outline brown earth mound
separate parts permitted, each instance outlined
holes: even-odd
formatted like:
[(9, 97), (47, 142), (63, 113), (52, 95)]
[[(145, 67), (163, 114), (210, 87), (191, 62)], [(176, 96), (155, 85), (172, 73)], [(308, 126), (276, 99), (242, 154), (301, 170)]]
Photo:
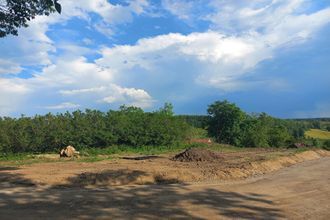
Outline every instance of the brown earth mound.
[(190, 149), (186, 149), (185, 151), (178, 154), (173, 157), (172, 160), (176, 161), (187, 162), (193, 162), (206, 161), (210, 162), (211, 161), (215, 161), (221, 159), (221, 156), (211, 151), (206, 149), (196, 148), (188, 148)]

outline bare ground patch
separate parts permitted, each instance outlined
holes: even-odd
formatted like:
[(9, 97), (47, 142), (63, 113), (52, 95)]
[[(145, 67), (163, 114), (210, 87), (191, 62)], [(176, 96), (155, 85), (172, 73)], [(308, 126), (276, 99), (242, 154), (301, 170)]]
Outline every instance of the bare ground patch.
[[(47, 185), (66, 187), (105, 187), (136, 184), (159, 184), (180, 183), (203, 182), (222, 181), (242, 179), (271, 172), (301, 162), (320, 158), (330, 156), (329, 151), (319, 150), (307, 151), (300, 153), (294, 153), (288, 150), (281, 151), (267, 150), (259, 150), (252, 149), (252, 151), (224, 153), (216, 153), (209, 151), (201, 151), (196, 149), (193, 151), (186, 151), (176, 155), (165, 155), (161, 157), (131, 157), (123, 159), (119, 158), (113, 160), (90, 163), (74, 161), (39, 163), (24, 165), (17, 168), (3, 167), (0, 170), (2, 182), (7, 182), (10, 184), (20, 183), (19, 178), (15, 183), (15, 179), (6, 179), (6, 176), (15, 175), (24, 178), (26, 184)], [(180, 158), (176, 160), (170, 160), (173, 158)]]

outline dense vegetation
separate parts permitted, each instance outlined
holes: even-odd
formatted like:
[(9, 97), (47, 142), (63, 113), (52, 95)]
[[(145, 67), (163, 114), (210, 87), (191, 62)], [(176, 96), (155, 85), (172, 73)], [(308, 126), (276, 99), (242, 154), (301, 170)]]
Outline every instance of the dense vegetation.
[(227, 101), (216, 101), (207, 108), (208, 115), (203, 116), (186, 115), (174, 116), (171, 104), (166, 103), (164, 107), (154, 112), (144, 112), (141, 108), (123, 106), (117, 111), (111, 110), (107, 112), (102, 112), (95, 110), (75, 111), (71, 113), (67, 112), (63, 114), (47, 114), (43, 116), (37, 115), (33, 117), (27, 117), (23, 116), (19, 118), (0, 117), (0, 152), (12, 153), (25, 152), (54, 152), (67, 145), (72, 145), (79, 149), (88, 148), (97, 149), (120, 146), (121, 150), (127, 146), (139, 149), (163, 146), (169, 148), (186, 142), (190, 139), (207, 138), (211, 137), (215, 142), (244, 147), (287, 147), (299, 142), (307, 146), (323, 146), (330, 148), (329, 140), (305, 137), (305, 132), (312, 128), (320, 128), (326, 131), (330, 122), (326, 120), (286, 120), (274, 118), (264, 113), (256, 114), (248, 114), (244, 112), (234, 104)]
[(320, 140), (311, 138), (309, 139), (305, 139), (305, 132), (311, 128), (315, 128), (328, 127), (324, 123), (321, 125), (325, 120), (321, 121), (316, 119), (310, 120), (286, 120), (274, 118), (265, 113), (257, 114), (248, 114), (244, 112), (234, 104), (226, 101), (218, 101), (210, 105), (208, 108), (209, 119), (208, 128), (209, 135), (213, 137), (217, 142), (246, 147), (276, 147), (291, 146), (296, 142), (301, 142), (308, 146), (328, 145), (327, 141), (321, 143)]
[(122, 106), (118, 111), (109, 111), (105, 113), (96, 110), (76, 111), (69, 113), (54, 115), (50, 113), (44, 116), (26, 117), (22, 117), (17, 119), (5, 117), (0, 119), (0, 150), (4, 152), (38, 152), (55, 151), (66, 145), (72, 145), (78, 148), (87, 147), (96, 147), (101, 148), (114, 145), (129, 146), (161, 146), (159, 145), (168, 146), (181, 142), (186, 138), (186, 134), (189, 130), (187, 124), (182, 120), (173, 116), (172, 110), (170, 105), (166, 105), (157, 112), (148, 113), (139, 108)]
[(200, 128), (204, 129), (208, 126), (209, 118), (207, 115), (179, 115), (175, 117), (177, 117), (182, 119), (188, 123), (190, 125), (196, 128)]

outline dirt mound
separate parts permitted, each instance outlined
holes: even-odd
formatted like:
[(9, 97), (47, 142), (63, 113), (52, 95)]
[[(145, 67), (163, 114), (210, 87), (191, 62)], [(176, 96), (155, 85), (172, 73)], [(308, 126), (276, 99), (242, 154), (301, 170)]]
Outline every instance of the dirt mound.
[(178, 154), (173, 157), (172, 160), (176, 161), (187, 162), (193, 162), (206, 161), (210, 162), (211, 161), (215, 161), (221, 159), (221, 157), (220, 155), (206, 149), (198, 148), (188, 148), (190, 149), (186, 149), (185, 151)]

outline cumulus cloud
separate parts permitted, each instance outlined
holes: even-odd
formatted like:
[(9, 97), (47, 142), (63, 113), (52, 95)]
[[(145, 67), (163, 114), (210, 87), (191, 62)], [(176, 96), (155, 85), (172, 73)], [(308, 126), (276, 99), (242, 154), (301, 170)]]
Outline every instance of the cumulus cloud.
[(79, 104), (75, 104), (70, 102), (63, 102), (65, 103), (61, 103), (57, 105), (46, 106), (45, 108), (48, 109), (56, 110), (61, 109), (72, 109), (80, 107), (80, 105)]
[(192, 14), (192, 10), (196, 7), (194, 7), (194, 2), (192, 1), (186, 1), (178, 0), (180, 1), (174, 0), (163, 0), (162, 3), (163, 8), (179, 18), (184, 20), (188, 20), (191, 19)]
[(0, 74), (13, 74), (20, 73), (23, 69), (20, 65), (16, 63), (9, 60), (4, 59), (0, 59)]
[[(137, 16), (152, 13), (147, 9), (151, 7), (147, 0), (138, 0), (128, 1), (126, 5), (118, 4), (113, 4), (106, 0), (95, 0), (91, 1), (87, 0), (72, 0), (63, 2), (63, 6), (66, 10), (65, 15), (68, 17), (76, 16), (86, 20), (92, 23), (91, 26), (96, 30), (108, 37), (112, 37), (116, 32), (117, 28), (116, 27), (117, 25), (129, 23), (133, 21), (134, 16)], [(91, 14), (97, 14), (101, 19), (92, 20)]]
[(111, 91), (111, 95), (107, 96), (100, 100), (102, 102), (109, 103), (113, 103), (117, 102), (124, 103), (128, 105), (144, 108), (148, 108), (151, 107), (154, 101), (150, 95), (145, 91), (141, 89), (129, 88), (123, 88), (119, 86), (113, 85), (112, 85), (110, 89)]
[[(276, 51), (284, 47), (300, 44), (315, 34), (318, 29), (330, 22), (330, 9), (326, 9), (308, 14), (292, 14), (292, 10), (284, 10), (282, 11), (287, 11), (287, 19), (279, 19), (276, 24), (269, 23), (269, 31), (262, 33), (253, 30), (244, 34), (234, 35), (217, 31), (210, 31), (202, 33), (192, 33), (187, 35), (179, 34), (171, 34), (163, 35), (152, 38), (140, 39), (136, 45), (120, 45), (110, 48), (105, 48), (101, 50), (102, 57), (95, 62), (99, 65), (112, 68), (121, 71), (138, 67), (150, 72), (160, 72), (162, 68), (169, 68), (161, 65), (172, 63), (177, 65), (179, 59), (186, 67), (183, 74), (190, 74), (194, 72), (194, 81), (201, 84), (218, 88), (224, 91), (233, 91), (238, 90), (245, 86), (243, 78), (260, 62), (273, 57)], [(190, 67), (197, 63), (199, 68), (197, 73)], [(185, 65), (188, 61), (192, 65)], [(311, 23), (307, 27), (305, 23)]]
[(143, 108), (147, 108), (151, 107), (154, 102), (153, 98), (145, 91), (142, 89), (130, 88), (126, 88), (113, 84), (108, 84), (110, 85), (105, 85), (97, 87), (87, 88), (68, 90), (60, 90), (60, 94), (67, 97), (84, 97), (93, 96), (93, 99), (100, 103), (106, 103), (110, 104), (115, 103), (124, 104)]
[[(25, 29), (24, 28), (19, 30), (19, 36), (8, 36), (5, 38), (1, 39), (0, 45), (1, 49), (0, 56), (1, 64), (1, 68), (3, 73), (18, 73), (22, 69), (21, 65), (46, 65), (51, 63), (49, 52), (55, 52), (56, 48), (53, 44), (52, 40), (46, 35), (48, 28), (48, 22), (46, 18), (42, 17), (38, 17), (29, 23), (29, 28)], [(11, 63), (9, 64), (14, 68), (9, 68), (6, 72), (6, 66), (2, 63), (6, 61)]]
[[(116, 26), (132, 22), (135, 16), (151, 14), (152, 7), (147, 0), (130, 1), (125, 4), (113, 4), (106, 0), (88, 1), (84, 0), (60, 2), (65, 9), (62, 15), (55, 14), (48, 17), (38, 17), (30, 23), (30, 28), (21, 29), (18, 37), (9, 37), (0, 42), (0, 74), (13, 73), (17, 74), (26, 66), (36, 66), (40, 69), (27, 79), (13, 78), (0, 78), (0, 90), (1, 114), (6, 114), (18, 109), (28, 102), (29, 109), (38, 105), (38, 100), (42, 100), (46, 109), (58, 110), (62, 108), (91, 107), (98, 105), (126, 104), (149, 108), (158, 100), (183, 99), (188, 96), (192, 97), (201, 93), (202, 88), (215, 88), (222, 92), (229, 92), (245, 90), (256, 86), (269, 85), (273, 88), (286, 90), (290, 87), (285, 80), (267, 77), (253, 81), (250, 77), (255, 67), (263, 61), (276, 57), (278, 51), (285, 48), (299, 45), (311, 38), (330, 21), (330, 8), (311, 11), (304, 8), (304, 0), (241, 1), (181, 0), (162, 0), (163, 8), (186, 22), (191, 22), (195, 19), (210, 22), (209, 31), (185, 34), (171, 33), (140, 39), (132, 45), (104, 45), (90, 49), (91, 45), (95, 44), (94, 39), (84, 38), (76, 42), (55, 42), (49, 36), (48, 32), (52, 24), (64, 24), (74, 17), (84, 20), (89, 27), (112, 38), (116, 32)], [(209, 8), (203, 12), (196, 9), (202, 4)], [(98, 54), (97, 59), (88, 56)]]
[(29, 86), (24, 83), (22, 79), (16, 78), (12, 78), (8, 79), (4, 78), (0, 78), (0, 115), (7, 115), (19, 109), (20, 105), (24, 105), (25, 103), (26, 98), (31, 92)]
[[(112, 4), (106, 0), (95, 0), (91, 1), (87, 0), (70, 0), (61, 2), (63, 9), (64, 9), (61, 15), (55, 13), (49, 16), (38, 16), (29, 22), (29, 27), (19, 29), (18, 36), (11, 36), (1, 39), (0, 45), (1, 49), (0, 56), (0, 73), (18, 73), (22, 70), (22, 66), (32, 66), (36, 65), (41, 66), (52, 64), (52, 56), (49, 54), (57, 52), (65, 46), (66, 51), (67, 49), (80, 54), (87, 49), (74, 44), (74, 42), (66, 42), (72, 44), (71, 46), (61, 44), (62, 45), (62, 48), (54, 42), (47, 34), (51, 26), (55, 24), (60, 24), (65, 25), (67, 21), (75, 17), (82, 19), (88, 22), (92, 22), (91, 14), (95, 14), (99, 16), (100, 20), (94, 21), (94, 28), (104, 34), (110, 37), (114, 33), (113, 29), (119, 24), (128, 23), (132, 21), (134, 15), (139, 15), (147, 13), (148, 1), (142, 0), (137, 0), (131, 1), (128, 5)], [(9, 63), (12, 68), (7, 68)]]
[[(86, 58), (82, 57), (73, 59), (61, 58), (55, 63), (43, 68), (41, 72), (36, 74), (32, 77), (26, 79), (18, 78), (7, 78), (9, 79), (0, 78), (0, 106), (1, 108), (0, 115), (5, 115), (18, 109), (27, 108), (36, 111), (43, 109), (53, 110), (72, 109), (80, 107), (85, 108), (92, 108), (100, 104), (108, 105), (113, 104), (119, 105), (123, 104), (132, 105), (144, 108), (148, 108), (153, 104), (154, 100), (145, 90), (131, 87), (123, 87), (115, 84), (113, 78), (114, 74), (109, 68), (105, 69), (93, 63), (88, 62)], [(42, 102), (43, 106), (39, 104)]]
[[(112, 48), (104, 48), (101, 53), (103, 57), (96, 61), (97, 64), (106, 68), (112, 68), (118, 71), (124, 71), (138, 67), (142, 68), (149, 72), (159, 73), (161, 68), (166, 68), (162, 65), (172, 63), (180, 66), (180, 60), (183, 65), (187, 62), (194, 64), (199, 65), (200, 69), (195, 74), (195, 79), (189, 79), (195, 81), (201, 84), (210, 85), (218, 87), (224, 90), (230, 89), (234, 89), (236, 80), (249, 69), (255, 66), (259, 61), (270, 57), (270, 53), (262, 43), (255, 42), (250, 38), (241, 38), (225, 36), (216, 32), (207, 32), (203, 33), (193, 33), (188, 35), (176, 34), (169, 34), (146, 39), (139, 40), (137, 44), (132, 46), (127, 45), (119, 46)], [(191, 64), (180, 74), (186, 74), (191, 78)], [(154, 77), (159, 77), (159, 74), (155, 74)], [(168, 73), (165, 77), (169, 77)]]

